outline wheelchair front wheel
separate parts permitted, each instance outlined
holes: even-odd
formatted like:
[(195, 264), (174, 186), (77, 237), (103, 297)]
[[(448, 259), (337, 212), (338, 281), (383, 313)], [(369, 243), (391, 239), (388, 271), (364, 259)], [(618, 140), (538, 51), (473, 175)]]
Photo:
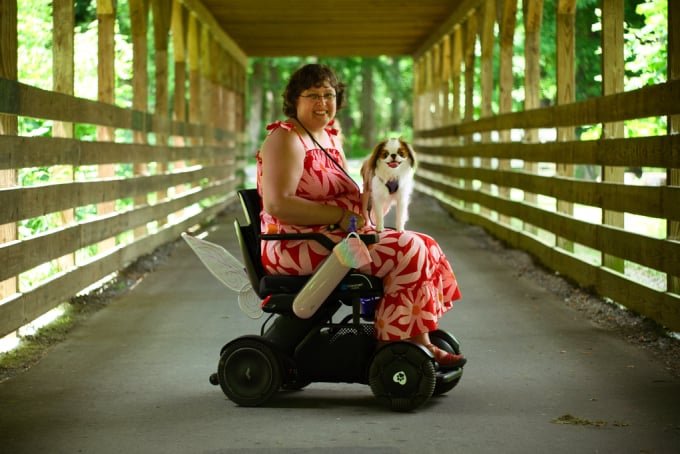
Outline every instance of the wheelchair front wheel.
[(423, 404), (432, 396), (435, 386), (436, 379), (434, 361), (425, 348), (410, 342), (401, 341), (387, 344), (376, 353), (369, 367), (369, 384), (374, 395), (380, 401), (396, 411), (409, 411), (415, 409)]

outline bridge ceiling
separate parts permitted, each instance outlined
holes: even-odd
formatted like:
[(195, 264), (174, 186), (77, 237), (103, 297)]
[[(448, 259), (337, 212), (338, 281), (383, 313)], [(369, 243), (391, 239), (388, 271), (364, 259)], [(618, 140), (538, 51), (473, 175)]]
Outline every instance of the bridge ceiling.
[(212, 14), (218, 24), (249, 57), (308, 56), (342, 56), (413, 55), (429, 40), (439, 34), (450, 18), (466, 0), (329, 0), (322, 1), (298, 0), (201, 0), (206, 9)]

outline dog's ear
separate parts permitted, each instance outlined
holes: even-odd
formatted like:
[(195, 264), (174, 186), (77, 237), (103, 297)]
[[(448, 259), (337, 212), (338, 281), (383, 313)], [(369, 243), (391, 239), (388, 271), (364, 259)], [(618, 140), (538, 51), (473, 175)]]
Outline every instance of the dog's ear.
[(384, 140), (380, 142), (374, 147), (374, 148), (370, 157), (370, 164), (371, 170), (375, 169), (376, 168), (378, 159), (379, 159), (380, 153), (383, 148), (386, 144), (388, 140)]
[(415, 169), (417, 165), (414, 149), (410, 143), (402, 139), (400, 139), (401, 143), (406, 147), (409, 153), (409, 159), (411, 162), (411, 166), (415, 171)]

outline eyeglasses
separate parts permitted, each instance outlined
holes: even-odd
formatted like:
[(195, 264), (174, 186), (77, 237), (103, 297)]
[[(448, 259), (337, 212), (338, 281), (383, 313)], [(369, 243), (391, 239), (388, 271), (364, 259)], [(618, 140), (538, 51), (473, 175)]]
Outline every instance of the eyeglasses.
[(309, 99), (309, 100), (313, 102), (317, 102), (323, 99), (325, 101), (332, 101), (336, 98), (336, 94), (334, 93), (326, 93), (322, 95), (316, 94), (300, 95), (300, 97)]

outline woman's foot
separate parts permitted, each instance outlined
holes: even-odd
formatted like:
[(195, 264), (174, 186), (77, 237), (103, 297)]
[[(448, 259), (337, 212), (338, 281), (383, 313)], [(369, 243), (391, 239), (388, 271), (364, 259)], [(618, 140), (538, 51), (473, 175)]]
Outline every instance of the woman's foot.
[(461, 367), (466, 364), (467, 360), (462, 354), (454, 354), (446, 351), (432, 344), (426, 344), (425, 347), (434, 355), (435, 359), (441, 368), (452, 368)]

